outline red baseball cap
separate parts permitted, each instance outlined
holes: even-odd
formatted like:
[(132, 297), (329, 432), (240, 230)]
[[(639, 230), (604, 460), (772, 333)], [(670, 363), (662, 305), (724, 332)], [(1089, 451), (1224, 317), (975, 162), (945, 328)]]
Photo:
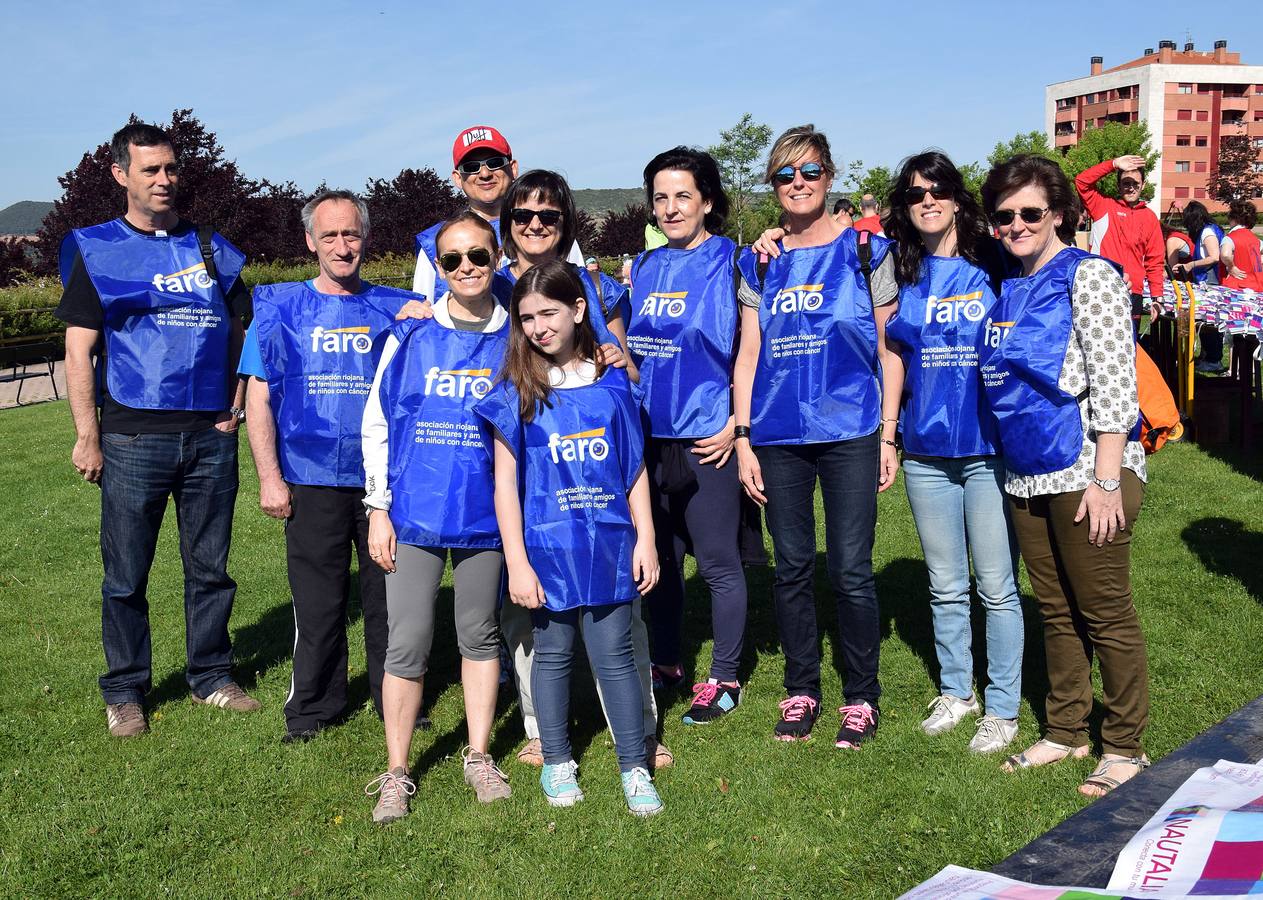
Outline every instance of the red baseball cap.
[(453, 147), (453, 161), (454, 167), (459, 165), (466, 155), (475, 150), (485, 148), (493, 149), (511, 158), (512, 152), (509, 144), (502, 134), (496, 129), (490, 126), (482, 125), (476, 125), (463, 130), (456, 138)]

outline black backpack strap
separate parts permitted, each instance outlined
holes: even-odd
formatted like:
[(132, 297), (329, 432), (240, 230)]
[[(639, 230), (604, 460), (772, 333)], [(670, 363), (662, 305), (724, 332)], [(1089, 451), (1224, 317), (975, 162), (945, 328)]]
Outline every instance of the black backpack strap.
[(217, 281), (217, 271), (214, 260), (213, 236), (215, 232), (214, 226), (203, 225), (198, 227), (197, 233), (201, 254), (208, 274), (212, 281)]
[(866, 230), (857, 232), (857, 250), (862, 274), (871, 300), (872, 292), (871, 284), (872, 268), (872, 248), (869, 242), (870, 233)]

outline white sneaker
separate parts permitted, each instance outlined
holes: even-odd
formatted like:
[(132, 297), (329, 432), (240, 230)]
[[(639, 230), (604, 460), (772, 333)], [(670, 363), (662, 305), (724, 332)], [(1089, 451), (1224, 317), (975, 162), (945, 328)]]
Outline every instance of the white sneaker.
[(979, 719), (976, 733), (969, 745), (969, 749), (973, 752), (981, 754), (987, 754), (996, 752), (1008, 746), (1015, 739), (1018, 729), (1017, 719), (1005, 719), (992, 715), (985, 715)]
[(976, 696), (968, 700), (964, 700), (945, 694), (937, 697), (929, 705), (930, 714), (920, 725), (927, 735), (935, 736), (950, 731), (967, 715), (980, 713), (980, 709)]

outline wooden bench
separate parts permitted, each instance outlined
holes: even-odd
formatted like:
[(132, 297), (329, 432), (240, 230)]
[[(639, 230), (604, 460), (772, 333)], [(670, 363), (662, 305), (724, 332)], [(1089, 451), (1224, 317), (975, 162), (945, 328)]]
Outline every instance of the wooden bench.
[(56, 399), (60, 399), (55, 378), (55, 362), (63, 352), (60, 343), (54, 340), (42, 340), (40, 341), (0, 345), (0, 384), (17, 382), (18, 386), (16, 401), (20, 407), (22, 387), (27, 379), (49, 377)]

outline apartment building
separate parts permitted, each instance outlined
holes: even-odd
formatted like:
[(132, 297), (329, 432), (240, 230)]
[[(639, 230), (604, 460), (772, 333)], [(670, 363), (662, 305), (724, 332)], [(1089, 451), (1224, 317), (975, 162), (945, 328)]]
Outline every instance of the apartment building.
[(1156, 50), (1147, 48), (1141, 57), (1105, 70), (1103, 57), (1092, 57), (1090, 75), (1046, 87), (1045, 125), (1050, 142), (1063, 152), (1079, 141), (1085, 130), (1113, 121), (1122, 123), (1147, 122), (1153, 147), (1161, 152), (1159, 170), (1148, 175), (1156, 191), (1151, 207), (1160, 214), (1194, 199), (1205, 203), (1211, 211), (1223, 211), (1226, 206), (1209, 198), (1208, 182), (1217, 165), (1221, 137), (1247, 134), (1256, 152), (1255, 170), (1260, 176), (1253, 197), (1256, 207), (1263, 211), (1263, 65), (1243, 65), (1238, 52), (1229, 52), (1226, 40), (1216, 41), (1211, 52), (1198, 51), (1190, 41), (1179, 51), (1174, 41), (1163, 40)]

